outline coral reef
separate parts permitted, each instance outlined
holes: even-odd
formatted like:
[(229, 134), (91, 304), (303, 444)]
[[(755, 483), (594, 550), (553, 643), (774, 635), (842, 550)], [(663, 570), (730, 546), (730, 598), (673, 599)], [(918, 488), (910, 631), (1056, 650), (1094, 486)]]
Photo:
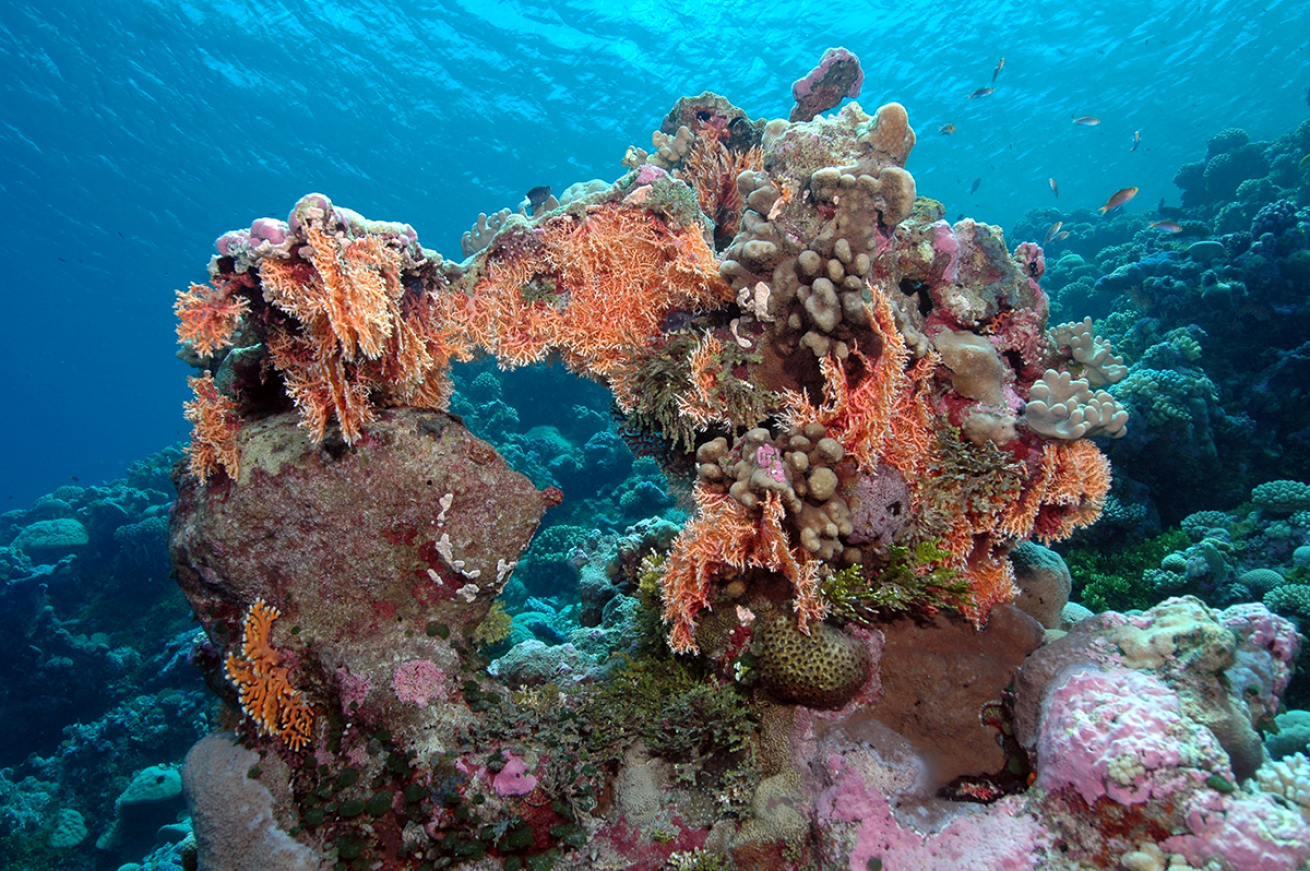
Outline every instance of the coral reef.
[(1252, 141), (1246, 132), (1231, 127), (1211, 137), (1203, 161), (1183, 166), (1173, 180), (1182, 190), (1182, 209), (1160, 203), (1155, 213), (1098, 218), (1088, 210), (1030, 212), (1013, 231), (1017, 239), (1041, 240), (1057, 220), (1065, 232), (1047, 242), (1048, 270), (1044, 285), (1060, 315), (1092, 313), (1095, 332), (1111, 341), (1129, 371), (1106, 390), (1129, 413), (1128, 435), (1106, 448), (1122, 483), (1135, 482), (1131, 499), (1172, 526), (1201, 504), (1235, 508), (1253, 483), (1292, 475), (1310, 459), (1310, 419), (1297, 387), (1308, 377), (1305, 337), (1310, 326), (1305, 290), (1310, 273), (1310, 186), (1299, 163), (1310, 146), (1310, 121), (1289, 133), (1263, 142)]
[[(1043, 625), (1016, 607), (1015, 547), (1029, 606), (1047, 626), (1063, 625), (1069, 577), (1027, 540), (1057, 541), (1098, 519), (1111, 487), (1110, 464), (1088, 435), (1122, 436), (1127, 412), (1104, 387), (1126, 385), (1125, 365), (1088, 320), (1047, 330), (1046, 254), (1031, 242), (1010, 251), (999, 229), (964, 219), (950, 224), (904, 168), (916, 137), (900, 104), (819, 115), (859, 83), (853, 55), (834, 52), (797, 88), (807, 103), (793, 121), (754, 119), (715, 93), (681, 98), (614, 184), (589, 184), (521, 213), (479, 220), (457, 265), (422, 247), (408, 224), (370, 221), (316, 193), (301, 199), (285, 223), (266, 218), (220, 239), (208, 283), (178, 297), (183, 357), (196, 365), (192, 462), (178, 473), (169, 544), (178, 581), (207, 638), (206, 679), (233, 712), (238, 738), (207, 737), (185, 775), (200, 866), (227, 861), (247, 830), (286, 862), (360, 868), (807, 867), (1075, 867), (1162, 845), (1194, 862), (1248, 863), (1261, 825), (1272, 835), (1263, 867), (1290, 869), (1307, 857), (1304, 820), (1249, 784), (1264, 760), (1255, 724), (1275, 712), (1297, 644), (1292, 624), (1256, 605), (1215, 615), (1197, 600), (1177, 600), (1143, 616), (1102, 615), (1049, 646)], [(572, 421), (530, 420), (505, 403), (506, 384), (484, 366), (452, 388), (449, 364), (484, 357), (506, 370), (552, 360), (612, 394), (619, 436), (591, 410)], [(617, 512), (602, 530), (561, 519), (528, 546), (548, 509), (577, 522), (569, 491)], [(629, 525), (641, 511), (669, 506), (676, 492), (694, 512), (680, 528), (664, 519)], [(1143, 359), (1160, 372), (1195, 350), (1180, 333)], [(1121, 715), (1098, 727), (1085, 713), (1102, 700)], [(234, 820), (222, 795), (249, 803), (252, 819)], [(464, 410), (495, 445), (476, 437), (448, 408)], [(1139, 720), (1162, 734), (1133, 736)]]

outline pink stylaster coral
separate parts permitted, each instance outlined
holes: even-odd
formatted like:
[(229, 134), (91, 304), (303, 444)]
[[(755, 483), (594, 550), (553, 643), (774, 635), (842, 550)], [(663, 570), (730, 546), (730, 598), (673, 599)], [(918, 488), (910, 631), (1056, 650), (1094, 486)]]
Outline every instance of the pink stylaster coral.
[(538, 780), (528, 772), (525, 762), (517, 755), (510, 753), (507, 757), (507, 761), (504, 767), (493, 777), (492, 786), (501, 797), (526, 795), (536, 787)]
[(449, 696), (445, 675), (439, 667), (429, 660), (423, 659), (414, 659), (398, 666), (393, 676), (393, 689), (398, 699), (415, 704), (419, 707), (426, 707), (433, 699), (444, 701)]

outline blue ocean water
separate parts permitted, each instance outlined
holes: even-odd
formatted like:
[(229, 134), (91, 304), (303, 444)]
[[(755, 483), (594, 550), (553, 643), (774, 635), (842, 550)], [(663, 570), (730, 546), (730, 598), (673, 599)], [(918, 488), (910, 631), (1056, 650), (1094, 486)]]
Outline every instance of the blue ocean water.
[[(1101, 3), (725, 2), (385, 3), (69, 2), (0, 5), (0, 196), (4, 318), (0, 506), (19, 506), (75, 476), (85, 483), (116, 476), (133, 460), (184, 438), (185, 367), (174, 359), (172, 292), (202, 279), (215, 237), (263, 215), (283, 217), (299, 196), (315, 189), (372, 218), (410, 222), (424, 245), (459, 260), (459, 235), (483, 212), (514, 205), (534, 185), (619, 177), (625, 148), (645, 144), (677, 96), (713, 89), (758, 117), (786, 117), (791, 87), (830, 46), (843, 45), (861, 57), (867, 75), (860, 102), (868, 111), (892, 99), (905, 104), (920, 141), (908, 164), (921, 193), (944, 201), (950, 212), (1009, 227), (1028, 209), (1056, 204), (1046, 180), (1058, 179), (1062, 205), (1095, 207), (1120, 187), (1142, 188), (1130, 211), (1178, 200), (1171, 178), (1179, 165), (1203, 157), (1205, 139), (1227, 126), (1241, 126), (1257, 140), (1287, 132), (1306, 115), (1310, 68), (1310, 7), (1298, 2)], [(970, 101), (1003, 58), (993, 94)], [(1070, 123), (1085, 114), (1102, 119), (1096, 128)]]

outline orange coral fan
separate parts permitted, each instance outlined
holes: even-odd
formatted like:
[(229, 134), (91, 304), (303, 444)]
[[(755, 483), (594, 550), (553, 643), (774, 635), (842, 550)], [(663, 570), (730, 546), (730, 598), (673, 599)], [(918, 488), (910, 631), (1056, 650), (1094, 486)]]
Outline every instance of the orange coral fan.
[(972, 602), (964, 608), (966, 615), (980, 625), (995, 604), (1012, 599), (1015, 591), (1012, 568), (1005, 555), (1011, 544), (1034, 536), (1046, 542), (1069, 536), (1076, 528), (1091, 524), (1098, 518), (1110, 485), (1110, 464), (1092, 442), (1084, 440), (1054, 441), (1045, 444), (1037, 470), (1026, 479), (1014, 478), (1008, 484), (998, 478), (987, 501), (957, 495), (947, 531), (941, 536), (941, 547), (952, 554), (951, 566), (960, 569), (962, 579), (970, 585)]
[(1047, 444), (1044, 467), (1048, 456), (1052, 471), (1045, 489), (1042, 508), (1034, 520), (1033, 533), (1045, 543), (1068, 537), (1076, 528), (1094, 523), (1099, 517), (1111, 484), (1111, 469), (1109, 461), (1091, 441), (1080, 439), (1072, 441), (1058, 441)]
[(485, 275), (467, 299), (464, 312), (454, 308), (450, 313), (466, 321), (473, 342), (493, 352), (503, 367), (512, 367), (538, 362), (555, 350), (570, 369), (603, 380), (620, 365), (627, 363), (659, 333), (662, 320), (671, 310), (710, 308), (734, 299), (730, 286), (719, 276), (713, 254), (696, 226), (675, 228), (642, 209), (616, 204), (590, 206), (583, 221), (566, 214), (551, 219), (532, 233), (532, 242), (539, 249), (535, 257), (493, 254), (487, 259)]
[(174, 312), (178, 318), (177, 334), (179, 342), (191, 341), (199, 356), (207, 356), (230, 344), (231, 337), (241, 318), (248, 311), (249, 299), (231, 294), (231, 285), (235, 283), (245, 283), (234, 277), (220, 287), (192, 283), (188, 292), (176, 291), (177, 300), (174, 305)]
[(795, 428), (816, 422), (825, 425), (830, 437), (835, 439), (867, 470), (875, 467), (890, 435), (898, 406), (904, 402), (909, 411), (915, 401), (905, 369), (909, 356), (904, 340), (896, 326), (889, 302), (881, 292), (874, 290), (873, 323), (884, 344), (878, 359), (871, 360), (856, 349), (849, 354), (864, 367), (866, 376), (853, 390), (841, 361), (832, 352), (819, 361), (824, 380), (824, 403), (816, 408), (802, 392), (783, 391), (784, 410), (780, 418), (787, 427)]
[(239, 454), (237, 438), (242, 423), (236, 403), (219, 393), (210, 372), (205, 372), (202, 377), (188, 377), (188, 383), (195, 395), (195, 399), (184, 403), (184, 418), (193, 424), (191, 443), (187, 447), (191, 472), (202, 480), (208, 479), (221, 465), (232, 479), (239, 477)]
[(985, 538), (977, 546), (959, 576), (969, 584), (970, 595), (961, 608), (965, 616), (977, 625), (982, 625), (993, 607), (1002, 603), (1013, 601), (1018, 592), (1012, 564), (1006, 555), (993, 553)]
[(937, 450), (937, 440), (930, 402), (933, 373), (941, 359), (934, 351), (930, 351), (906, 372), (908, 386), (900, 392), (891, 416), (889, 436), (883, 443), (881, 461), (897, 468), (908, 481), (923, 475)]
[(723, 349), (723, 343), (707, 333), (699, 342), (688, 358), (691, 375), (689, 389), (678, 396), (679, 413), (695, 422), (696, 427), (705, 428), (714, 423), (732, 424), (727, 410), (717, 399), (717, 386), (724, 367), (719, 357)]
[(225, 675), (237, 687), (241, 708), (253, 719), (261, 735), (279, 737), (293, 752), (298, 751), (311, 739), (313, 727), (312, 709), (302, 700), (301, 693), (290, 686), (288, 681), (289, 669), (280, 665), (283, 655), (269, 642), (272, 625), (280, 616), (280, 610), (258, 597), (248, 610), (243, 622), (243, 639), (241, 657), (230, 652), (225, 663)]
[(375, 417), (374, 403), (442, 408), (451, 394), (446, 368), (451, 358), (468, 359), (472, 349), (458, 339), (459, 323), (442, 323), (427, 306), (408, 299), (400, 279), (402, 256), (384, 237), (370, 235), (354, 238), (332, 235), (311, 226), (306, 228), (305, 260), (263, 259), (259, 273), (266, 300), (298, 322), (298, 330), (274, 324), (266, 340), (273, 366), (282, 374), (288, 393), (315, 441), (322, 441), (327, 424), (335, 418), (348, 444), (359, 438), (363, 425)]
[(743, 153), (734, 152), (725, 147), (712, 128), (704, 128), (684, 159), (682, 169), (675, 171), (673, 175), (686, 181), (696, 189), (701, 210), (715, 222), (717, 237), (730, 238), (737, 233), (744, 204), (736, 182), (742, 171), (763, 169), (763, 151), (758, 147)]
[(711, 491), (699, 485), (694, 493), (698, 508), (698, 515), (687, 522), (670, 550), (660, 582), (664, 622), (671, 625), (669, 643), (673, 651), (681, 653), (696, 652), (695, 619), (700, 610), (708, 605), (710, 581), (726, 567), (744, 567), (751, 548), (756, 541), (757, 531), (753, 518), (744, 506), (726, 494)]
[(664, 605), (662, 615), (665, 624), (670, 624), (669, 645), (677, 653), (696, 652), (695, 621), (698, 612), (709, 604), (710, 582), (727, 568), (740, 569), (755, 567), (777, 572), (790, 580), (796, 593), (795, 604), (799, 629), (806, 632), (809, 621), (824, 617), (827, 605), (818, 593), (818, 562), (802, 549), (792, 548), (782, 521), (786, 512), (778, 493), (771, 493), (765, 498), (759, 518), (734, 498), (698, 485), (694, 493), (699, 513), (686, 524), (670, 550), (660, 584)]

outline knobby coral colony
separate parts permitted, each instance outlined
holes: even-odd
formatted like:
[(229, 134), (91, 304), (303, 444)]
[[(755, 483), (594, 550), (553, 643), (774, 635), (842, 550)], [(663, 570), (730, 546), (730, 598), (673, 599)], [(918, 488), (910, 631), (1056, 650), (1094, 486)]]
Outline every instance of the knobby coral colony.
[[(1007, 551), (1025, 538), (1060, 539), (1097, 518), (1110, 481), (1108, 462), (1085, 435), (1120, 434), (1080, 378), (1056, 397), (1049, 388), (1085, 368), (1048, 331), (1043, 252), (1030, 243), (1010, 254), (998, 229), (965, 219), (949, 225), (941, 204), (917, 195), (904, 164), (916, 140), (903, 107), (892, 102), (869, 116), (856, 105), (804, 122), (752, 120), (725, 100), (709, 93), (679, 101), (655, 137), (656, 153), (629, 149), (626, 175), (610, 187), (570, 196), (548, 214), (510, 216), (487, 246), (459, 265), (421, 247), (409, 225), (370, 221), (316, 193), (301, 199), (285, 223), (266, 218), (220, 239), (207, 284), (178, 295), (179, 334), (196, 364), (214, 372), (193, 381), (191, 460), (195, 474), (240, 476), (236, 463), (243, 422), (294, 406), (311, 439), (361, 440), (381, 406), (444, 407), (449, 397), (448, 364), (487, 352), (507, 369), (558, 357), (570, 370), (608, 385), (630, 429), (667, 438), (670, 454), (695, 455), (695, 515), (672, 547), (659, 582), (670, 645), (677, 652), (695, 652), (706, 611), (728, 603), (779, 609), (804, 633), (831, 614), (824, 584), (840, 574), (844, 614), (867, 612), (850, 603), (853, 576), (871, 602), (910, 602), (879, 587), (907, 575), (891, 556), (928, 552), (941, 558), (914, 566), (913, 576), (955, 579), (915, 593), (921, 606), (954, 605), (980, 626), (992, 608), (1016, 595)], [(1024, 405), (1035, 385), (1044, 384), (1041, 424), (1025, 419)]]

